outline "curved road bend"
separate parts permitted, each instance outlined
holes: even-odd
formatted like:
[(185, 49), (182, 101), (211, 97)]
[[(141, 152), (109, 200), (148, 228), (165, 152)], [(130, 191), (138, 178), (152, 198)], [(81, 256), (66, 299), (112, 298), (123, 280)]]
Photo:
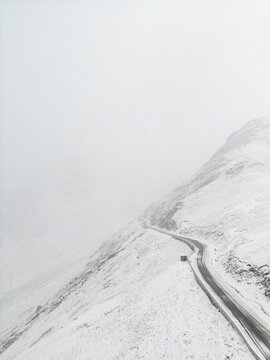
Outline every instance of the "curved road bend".
[(147, 225), (144, 226), (156, 231), (170, 236), (177, 240), (181, 241), (185, 243), (193, 250), (198, 249), (197, 264), (200, 272), (202, 276), (207, 283), (212, 289), (219, 297), (225, 305), (232, 313), (235, 316), (258, 349), (261, 354), (260, 358), (264, 358), (270, 360), (270, 334), (268, 330), (245, 309), (231, 296), (225, 291), (215, 279), (210, 272), (207, 267), (205, 260), (205, 251), (206, 247), (198, 241), (176, 235), (162, 229), (158, 229)]

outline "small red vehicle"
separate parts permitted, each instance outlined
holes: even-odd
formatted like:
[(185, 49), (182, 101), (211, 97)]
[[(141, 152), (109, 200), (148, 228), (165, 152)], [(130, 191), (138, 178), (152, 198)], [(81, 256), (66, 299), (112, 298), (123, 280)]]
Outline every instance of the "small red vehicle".
[(185, 255), (181, 255), (180, 257), (180, 261), (183, 262), (187, 261), (188, 259), (189, 258)]

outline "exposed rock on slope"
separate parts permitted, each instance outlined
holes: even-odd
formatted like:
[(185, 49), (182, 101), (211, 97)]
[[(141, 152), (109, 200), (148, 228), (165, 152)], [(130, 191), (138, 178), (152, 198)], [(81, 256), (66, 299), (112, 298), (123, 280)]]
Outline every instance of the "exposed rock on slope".
[[(6, 360), (87, 360), (92, 357), (96, 360), (167, 359), (199, 360), (228, 359), (249, 360), (253, 358), (239, 337), (198, 286), (188, 265), (179, 261), (179, 255), (190, 251), (185, 245), (167, 236), (143, 228), (140, 223), (134, 222), (105, 243), (91, 258), (83, 270), (63, 287), (63, 279), (55, 274), (54, 288), (58, 290), (52, 295), (41, 281), (30, 283), (27, 289), (22, 288), (15, 298), (1, 304), (0, 316), (9, 319), (9, 302), (15, 300), (19, 320), (12, 327), (7, 320), (0, 336), (1, 359)], [(152, 224), (200, 239), (215, 248), (215, 265), (226, 275), (233, 273), (236, 279), (230, 277), (230, 284), (234, 281), (244, 294), (260, 302), (267, 313), (269, 302), (264, 303), (261, 297), (256, 297), (256, 283), (260, 283), (267, 295), (270, 246), (270, 123), (266, 120), (257, 120), (247, 124), (243, 129), (232, 135), (224, 146), (198, 173), (191, 181), (178, 188), (166, 198), (150, 207), (143, 216)], [(69, 274), (77, 273), (78, 264), (70, 265)], [(244, 280), (238, 285), (238, 279)]]
[(270, 121), (265, 118), (251, 121), (239, 131), (231, 135), (225, 144), (195, 176), (192, 180), (177, 189), (161, 201), (154, 204), (146, 211), (145, 216), (151, 224), (197, 238), (216, 248), (218, 261), (223, 263), (227, 270), (239, 275), (238, 279), (253, 281), (263, 288), (265, 295), (269, 296), (270, 270), (269, 266), (270, 262)]

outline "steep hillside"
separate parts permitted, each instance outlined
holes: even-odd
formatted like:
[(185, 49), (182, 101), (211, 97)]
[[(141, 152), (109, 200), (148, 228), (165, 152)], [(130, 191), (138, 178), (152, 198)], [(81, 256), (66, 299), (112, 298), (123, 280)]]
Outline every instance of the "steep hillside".
[[(254, 120), (230, 137), (226, 143), (191, 181), (178, 188), (172, 193), (146, 210), (141, 221), (133, 222), (114, 236), (88, 259), (86, 255), (80, 259), (67, 252), (64, 262), (54, 261), (49, 271), (8, 293), (0, 299), (0, 351), (2, 360), (77, 360), (166, 359), (201, 360), (226, 359), (249, 360), (253, 358), (239, 337), (198, 286), (188, 264), (179, 262), (179, 254), (189, 254), (190, 250), (183, 244), (170, 237), (142, 227), (142, 222), (146, 220), (153, 225), (196, 238), (206, 243), (213, 252), (213, 264), (221, 275), (244, 296), (257, 303), (259, 310), (270, 315), (269, 303), (270, 203), (270, 122), (266, 120)], [(8, 260), (2, 252), (7, 267)]]
[(199, 360), (228, 359), (249, 360), (253, 359), (243, 342), (198, 286), (188, 264), (179, 262), (179, 254), (184, 253), (188, 254), (189, 250), (185, 245), (166, 236), (143, 228), (139, 223), (135, 222), (114, 236), (110, 241), (106, 242), (98, 252), (90, 258), (84, 270), (63, 287), (53, 296), (42, 302), (13, 328), (8, 328), (1, 337), (0, 346), (3, 352), (1, 356), (2, 360), (75, 360), (156, 359), (192, 359)]
[[(101, 242), (119, 229), (124, 224), (132, 220), (132, 211), (130, 213), (119, 210), (119, 203), (121, 196), (109, 188), (104, 185), (103, 191), (102, 175), (95, 173), (88, 162), (83, 159), (76, 161), (72, 159), (54, 162), (36, 163), (31, 164), (24, 169), (24, 165), (16, 166), (17, 163), (2, 165), (0, 193), (1, 200), (0, 213), (0, 268), (1, 294), (8, 295), (31, 282), (37, 281), (39, 277), (43, 277), (54, 268), (54, 264), (58, 267), (79, 259), (86, 254), (90, 254), (97, 249)], [(104, 226), (104, 218), (106, 218), (106, 226)]]
[[(270, 281), (270, 145), (270, 121), (266, 119), (258, 119), (250, 122), (237, 132), (231, 135), (225, 144), (195, 176), (192, 180), (178, 188), (172, 193), (161, 201), (154, 204), (146, 211), (145, 216), (151, 224), (199, 239), (215, 249), (216, 257), (215, 264), (225, 276), (232, 273), (238, 287), (242, 287), (243, 292), (254, 300), (259, 301), (264, 307), (264, 311), (270, 315), (270, 302), (266, 300), (270, 295), (269, 285)], [(257, 296), (258, 287), (264, 296)]]

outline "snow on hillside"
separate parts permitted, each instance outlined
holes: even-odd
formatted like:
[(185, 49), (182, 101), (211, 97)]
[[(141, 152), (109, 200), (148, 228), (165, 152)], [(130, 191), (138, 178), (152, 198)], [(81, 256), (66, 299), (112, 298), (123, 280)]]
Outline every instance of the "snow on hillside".
[(215, 248), (215, 265), (226, 279), (238, 289), (250, 300), (257, 302), (264, 312), (270, 316), (270, 194), (270, 121), (266, 119), (257, 119), (250, 122), (236, 133), (232, 134), (225, 144), (195, 176), (192, 180), (178, 188), (172, 193), (161, 201), (154, 204), (145, 212), (145, 217), (154, 225), (176, 231), (181, 234), (196, 238)]
[[(23, 164), (11, 163), (2, 165), (3, 169), (1, 176), (0, 237), (0, 333), (7, 323), (13, 325), (21, 319), (21, 303), (30, 311), (53, 294), (79, 272), (83, 269), (89, 255), (95, 251), (102, 240), (118, 230), (123, 221), (129, 222), (131, 213), (123, 214), (115, 204), (119, 199), (119, 194), (110, 195), (111, 189), (104, 189), (101, 195), (98, 190), (97, 181), (93, 181), (94, 171), (90, 171), (89, 163), (84, 160), (76, 161), (72, 158), (64, 161), (40, 162), (36, 167), (33, 163), (25, 168)], [(98, 182), (102, 188), (102, 179)], [(106, 227), (103, 223), (106, 218)]]
[[(5, 162), (2, 166), (0, 194), (1, 198), (0, 215), (0, 269), (1, 293), (5, 294), (15, 291), (28, 283), (46, 275), (55, 266), (78, 260), (85, 254), (89, 254), (96, 250), (102, 241), (115, 232), (125, 223), (129, 222), (132, 218), (132, 213), (121, 211), (121, 207), (117, 206), (119, 199), (119, 193), (113, 191), (102, 183), (102, 176), (94, 172), (89, 163), (84, 158), (76, 161), (72, 157), (67, 160), (43, 161), (29, 165)], [(106, 217), (106, 226), (103, 225)]]
[[(32, 278), (9, 292), (4, 292), (1, 288), (0, 305), (0, 338), (3, 331), (8, 327), (12, 327), (24, 319), (26, 315), (30, 316), (41, 302), (45, 302), (52, 296), (73, 277), (83, 269), (88, 257), (85, 255), (66, 252), (62, 255), (55, 258), (48, 264), (47, 258), (45, 262), (46, 267), (40, 267), (42, 263), (42, 258), (39, 257), (31, 261), (32, 269)], [(5, 277), (6, 271), (1, 273), (3, 280), (1, 283), (4, 283), (10, 279)], [(26, 273), (19, 273), (23, 279), (27, 279), (29, 277), (27, 269)], [(5, 248), (2, 246), (2, 257), (4, 257), (5, 251), (4, 253)], [(17, 266), (12, 264), (11, 268), (13, 269)], [(17, 255), (23, 257), (23, 253)]]
[[(119, 232), (89, 258), (86, 251), (76, 253), (65, 249), (61, 255), (61, 240), (49, 262), (45, 258), (43, 266), (33, 254), (24, 254), (9, 241), (3, 242), (1, 258), (7, 268), (12, 259), (6, 255), (13, 252), (19, 259), (18, 269), (22, 269), (21, 261), (30, 260), (25, 273), (16, 272), (16, 286), (7, 285), (6, 292), (0, 297), (0, 343), (1, 359), (6, 360), (85, 360), (91, 358), (96, 360), (145, 359), (189, 359), (202, 360), (231, 359), (248, 360), (253, 358), (239, 337), (198, 286), (188, 264), (179, 262), (179, 255), (190, 251), (184, 244), (169, 237), (143, 228), (140, 222), (135, 222)], [(221, 275), (244, 296), (256, 303), (260, 311), (270, 315), (269, 303), (270, 205), (270, 122), (266, 120), (254, 120), (230, 137), (227, 142), (197, 174), (191, 181), (178, 188), (163, 200), (151, 206), (143, 216), (154, 225), (196, 238), (208, 244), (214, 254), (213, 263)], [(70, 236), (78, 235), (76, 219)], [(44, 250), (52, 248), (50, 243), (44, 242)], [(64, 234), (60, 225), (59, 233), (54, 233), (54, 237)], [(72, 215), (68, 212), (68, 217), (72, 223)], [(11, 269), (16, 268), (16, 263), (12, 263)], [(28, 272), (33, 269), (34, 277)]]
[(202, 360), (226, 359), (249, 360), (253, 359), (243, 342), (195, 282), (192, 272), (188, 264), (179, 262), (179, 255), (190, 251), (184, 244), (169, 237), (143, 228), (138, 222), (134, 222), (105, 243), (89, 260), (84, 270), (63, 287), (53, 296), (41, 303), (31, 314), (25, 312), (25, 317), (14, 328), (7, 327), (5, 334), (1, 336), (2, 360), (16, 360), (82, 360), (93, 359), (97, 360), (136, 359), (193, 359)]

